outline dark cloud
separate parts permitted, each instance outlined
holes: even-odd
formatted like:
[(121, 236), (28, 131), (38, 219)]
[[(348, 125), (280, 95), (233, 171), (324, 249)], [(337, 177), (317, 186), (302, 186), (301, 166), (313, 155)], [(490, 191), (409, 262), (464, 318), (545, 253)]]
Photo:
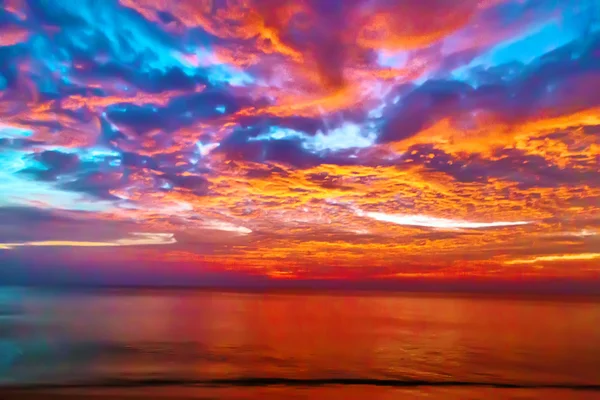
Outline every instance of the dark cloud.
[(58, 174), (70, 171), (77, 167), (79, 163), (79, 159), (77, 154), (71, 153), (65, 153), (58, 151), (45, 151), (40, 153), (38, 159), (49, 169), (54, 171)]
[(413, 165), (421, 165), (430, 170), (442, 172), (449, 175), (458, 182), (473, 182), (486, 183), (492, 178), (518, 183), (520, 188), (525, 189), (537, 187), (552, 187), (578, 185), (585, 184), (595, 186), (600, 184), (600, 178), (597, 172), (592, 170), (585, 170), (568, 167), (561, 167), (551, 163), (541, 156), (531, 155), (515, 149), (500, 149), (493, 155), (494, 159), (489, 159), (477, 154), (462, 158), (448, 154), (432, 145), (418, 145), (410, 147), (402, 159), (399, 168), (408, 168)]
[(429, 81), (410, 92), (398, 101), (398, 105), (392, 105), (385, 110), (386, 122), (380, 137), (380, 141), (398, 140), (410, 137), (444, 116), (453, 114), (460, 110), (464, 101), (473, 90), (468, 84), (458, 82), (444, 81), (437, 82)]
[(290, 174), (284, 169), (279, 167), (273, 166), (268, 166), (267, 168), (255, 169), (248, 169), (245, 175), (249, 178), (262, 179), (268, 178), (275, 174), (281, 176), (287, 176)]
[(60, 185), (63, 188), (72, 191), (85, 193), (99, 198), (108, 199), (116, 199), (118, 198), (110, 193), (111, 190), (118, 190), (126, 182), (123, 174), (119, 172), (110, 172), (94, 171), (92, 172), (87, 172), (77, 175), (74, 179)]
[(0, 149), (17, 149), (22, 150), (27, 149), (40, 144), (40, 142), (34, 140), (18, 138), (0, 138)]
[(303, 168), (320, 164), (321, 162), (318, 156), (306, 151), (302, 146), (300, 141), (291, 139), (285, 140), (265, 140), (247, 141), (248, 137), (242, 132), (231, 135), (226, 141), (222, 142), (217, 151), (218, 153), (225, 154), (228, 159), (240, 161), (249, 161), (257, 163), (272, 162), (279, 162), (299, 168)]
[[(466, 83), (455, 81), (429, 81), (406, 92), (407, 86), (401, 86), (400, 94), (396, 91), (388, 97), (390, 103), (383, 113), (386, 121), (379, 140), (383, 142), (401, 140), (410, 137), (445, 117), (455, 118), (459, 117), (468, 118), (471, 112), (478, 111), (490, 112), (505, 121), (514, 123), (543, 115), (558, 115), (562, 113), (575, 112), (600, 103), (600, 95), (594, 89), (600, 73), (599, 38), (589, 38), (588, 44), (572, 43), (546, 55), (529, 67), (513, 63), (479, 72), (479, 76), (488, 83), (475, 88)], [(396, 105), (391, 102), (398, 98)]]
[[(256, 135), (266, 131), (271, 127), (277, 127), (290, 129), (306, 133), (306, 134), (313, 135), (319, 131), (323, 131), (327, 129), (328, 124), (321, 118), (314, 118), (295, 116), (286, 117), (268, 116), (244, 116), (239, 119), (239, 124), (244, 128), (249, 129), (253, 129)], [(252, 134), (252, 131), (248, 131), (248, 134)]]
[(118, 126), (126, 128), (141, 136), (151, 130), (162, 130), (168, 132), (172, 132), (200, 121), (213, 119), (238, 111), (240, 107), (239, 101), (233, 96), (225, 91), (208, 90), (200, 93), (185, 95), (172, 99), (166, 107), (161, 107), (148, 104), (141, 106), (124, 103), (114, 105), (109, 108), (106, 113), (109, 120)]
[(131, 167), (144, 168), (148, 168), (155, 169), (158, 165), (152, 157), (140, 155), (136, 153), (130, 152), (122, 152), (122, 161), (123, 165)]
[(21, 170), (21, 173), (31, 175), (41, 180), (47, 180), (52, 181), (62, 174), (72, 173), (78, 170), (80, 164), (78, 154), (70, 153), (66, 153), (50, 150), (52, 151), (44, 151), (31, 157), (41, 163), (41, 167), (28, 167)]
[[(65, 211), (33, 208), (33, 207), (4, 206), (0, 208), (0, 218), (2, 222), (0, 226), (0, 243), (10, 243), (28, 241), (61, 240), (87, 240), (116, 239), (123, 235), (121, 231), (135, 230), (134, 227), (124, 223), (115, 221), (108, 221), (98, 222), (93, 213), (76, 211)], [(95, 229), (89, 229), (91, 223), (95, 225)]]
[(200, 196), (207, 194), (209, 185), (207, 179), (201, 176), (189, 175), (168, 175), (164, 177), (172, 183), (174, 188), (184, 189), (193, 193)]
[(111, 61), (103, 64), (99, 64), (94, 60), (85, 59), (84, 57), (89, 57), (86, 51), (81, 56), (82, 60), (78, 61), (80, 68), (74, 71), (74, 76), (83, 80), (119, 79), (126, 84), (133, 90), (139, 90), (149, 93), (160, 93), (167, 90), (192, 90), (199, 85), (209, 84), (207, 78), (201, 74), (197, 76), (186, 74), (181, 68), (171, 67), (165, 71), (153, 69), (141, 74), (139, 68), (133, 68), (129, 65), (124, 65)]

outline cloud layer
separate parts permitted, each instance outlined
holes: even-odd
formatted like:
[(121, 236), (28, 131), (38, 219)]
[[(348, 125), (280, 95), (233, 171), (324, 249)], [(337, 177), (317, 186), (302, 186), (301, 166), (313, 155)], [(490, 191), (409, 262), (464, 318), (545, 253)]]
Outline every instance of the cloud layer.
[[(338, 1), (112, 0), (50, 1), (7, 0), (0, 2), (0, 211), (4, 216), (0, 232), (0, 257), (44, 263), (43, 257), (30, 261), (23, 247), (72, 247), (59, 256), (74, 262), (88, 254), (85, 246), (117, 246), (104, 262), (114, 264), (160, 262), (176, 270), (180, 264), (279, 278), (371, 278), (397, 276), (599, 277), (598, 257), (588, 257), (600, 247), (600, 68), (600, 9), (594, 0), (494, 0), (426, 1), (358, 0)], [(168, 238), (156, 232), (173, 232)]]

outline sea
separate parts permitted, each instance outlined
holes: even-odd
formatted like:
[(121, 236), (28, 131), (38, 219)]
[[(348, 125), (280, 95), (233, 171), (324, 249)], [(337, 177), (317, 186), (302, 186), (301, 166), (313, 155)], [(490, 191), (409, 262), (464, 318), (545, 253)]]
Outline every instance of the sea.
[(400, 399), (600, 399), (600, 298), (403, 293), (343, 292), (232, 292), (185, 289), (89, 289), (83, 290), (15, 288), (0, 288), (0, 399), (92, 398), (129, 399)]

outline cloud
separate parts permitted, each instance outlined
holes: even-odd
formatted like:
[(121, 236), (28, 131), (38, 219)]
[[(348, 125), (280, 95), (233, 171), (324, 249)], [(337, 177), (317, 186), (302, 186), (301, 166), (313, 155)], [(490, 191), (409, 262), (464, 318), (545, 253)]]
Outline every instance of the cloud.
[(143, 135), (151, 131), (159, 130), (172, 132), (200, 121), (217, 118), (221, 118), (224, 114), (229, 114), (239, 110), (240, 106), (235, 98), (225, 91), (216, 91), (209, 90), (198, 93), (182, 95), (171, 99), (165, 108), (150, 104), (140, 106), (132, 104), (124, 103), (113, 105), (107, 109), (106, 114), (108, 119), (118, 127), (130, 131), (136, 135)]
[(64, 240), (34, 241), (15, 243), (0, 243), (0, 249), (9, 250), (19, 247), (115, 247), (130, 246), (153, 245), (160, 245), (173, 244), (177, 242), (172, 233), (141, 233), (133, 232), (129, 237), (118, 239), (111, 241), (68, 241)]
[(232, 232), (246, 235), (252, 233), (251, 229), (241, 226), (237, 226), (231, 223), (226, 222), (222, 221), (205, 221), (203, 226), (207, 229), (212, 229), (229, 232)]
[(595, 55), (599, 46), (596, 43), (581, 54), (579, 48), (572, 42), (557, 50), (564, 52), (564, 56), (556, 58), (546, 55), (547, 59), (536, 62), (528, 66), (518, 64), (517, 71), (508, 75), (504, 69), (499, 69), (497, 74), (492, 75), (492, 70), (488, 71), (488, 81), (478, 86), (470, 83), (451, 80), (431, 80), (413, 88), (403, 95), (392, 95), (384, 111), (388, 118), (379, 138), (381, 142), (404, 140), (431, 126), (440, 119), (447, 118), (460, 122), (459, 128), (477, 124), (477, 115), (484, 113), (492, 117), (510, 124), (521, 123), (542, 114), (549, 115), (573, 112), (597, 105), (600, 100), (596, 92), (590, 89), (589, 83), (594, 82), (600, 75)]
[(584, 238), (593, 237), (599, 235), (598, 231), (587, 229), (583, 229), (579, 231), (575, 231), (555, 232), (546, 234), (543, 236), (562, 238), (560, 237), (565, 237)]
[(542, 155), (530, 154), (524, 150), (510, 149), (499, 149), (488, 155), (473, 154), (466, 158), (459, 155), (454, 155), (429, 144), (420, 144), (409, 147), (398, 161), (398, 168), (412, 168), (417, 164), (429, 170), (443, 173), (460, 182), (486, 182), (496, 179), (509, 182), (515, 182), (522, 188), (549, 187), (586, 184), (596, 185), (600, 179), (593, 169), (581, 168), (578, 164), (592, 161), (585, 155), (573, 160), (572, 165), (560, 165), (554, 160), (549, 160)]
[(528, 264), (534, 264), (542, 262), (553, 262), (576, 261), (586, 261), (598, 259), (600, 258), (600, 253), (581, 253), (579, 254), (567, 254), (551, 255), (534, 257), (530, 258), (520, 259), (516, 259), (505, 261), (505, 264), (509, 265)]
[(437, 229), (478, 229), (526, 225), (532, 222), (524, 221), (502, 222), (497, 221), (493, 222), (479, 222), (456, 220), (432, 217), (421, 215), (387, 214), (378, 212), (367, 212), (357, 211), (358, 215), (384, 222), (388, 222), (400, 225), (425, 227)]
[[(595, 2), (574, 0), (396, 1), (389, 0), (299, 1), (255, 0), (240, 1), (60, 0), (56, 1), (0, 1), (0, 242), (27, 247), (43, 265), (47, 252), (75, 257), (102, 251), (81, 247), (110, 246), (110, 258), (99, 258), (98, 264), (124, 259), (165, 261), (146, 247), (134, 248), (126, 243), (169, 243), (170, 237), (132, 235), (128, 232), (175, 232), (180, 253), (189, 255), (189, 263), (261, 275), (314, 278), (323, 277), (473, 276), (506, 277), (519, 273), (538, 277), (591, 276), (585, 267), (560, 268), (561, 259), (542, 269), (526, 263), (503, 269), (503, 261), (558, 255), (596, 254), (600, 207), (600, 67), (600, 29)], [(25, 251), (11, 251), (11, 263), (26, 259)]]

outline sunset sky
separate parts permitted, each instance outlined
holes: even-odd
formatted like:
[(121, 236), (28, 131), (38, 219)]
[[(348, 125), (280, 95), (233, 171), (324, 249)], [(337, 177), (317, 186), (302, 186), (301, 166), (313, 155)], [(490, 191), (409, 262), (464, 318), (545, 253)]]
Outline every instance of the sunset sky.
[(494, 281), (523, 279), (600, 280), (600, 2), (589, 0), (0, 0), (0, 280), (7, 282), (224, 282), (306, 280), (488, 279)]

